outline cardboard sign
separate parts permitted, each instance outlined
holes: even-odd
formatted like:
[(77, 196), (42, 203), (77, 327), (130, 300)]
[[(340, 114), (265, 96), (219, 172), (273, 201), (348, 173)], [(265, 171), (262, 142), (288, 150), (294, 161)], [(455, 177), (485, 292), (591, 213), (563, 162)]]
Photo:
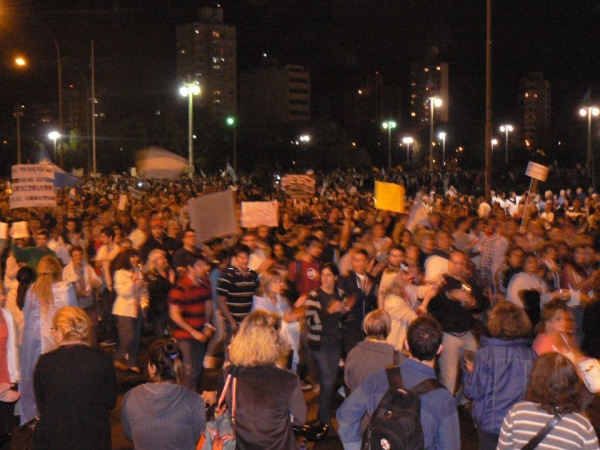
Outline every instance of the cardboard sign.
[(10, 234), (13, 239), (28, 239), (30, 236), (27, 222), (22, 221), (20, 222), (14, 222), (11, 227), (11, 230)]
[(52, 207), (56, 207), (56, 196), (53, 181), (55, 177), (54, 173), (54, 169), (51, 165), (39, 164), (22, 164), (12, 166), (12, 190), (10, 198), (10, 208)]
[(212, 238), (232, 234), (236, 232), (237, 226), (235, 218), (234, 201), (234, 195), (230, 190), (224, 191), (195, 198), (188, 201), (188, 206), (191, 228), (195, 230), (196, 234), (196, 238), (198, 242), (204, 242)]
[(242, 227), (249, 228), (255, 228), (259, 226), (264, 225), (271, 227), (276, 227), (278, 224), (278, 204), (276, 200), (272, 202), (241, 202), (241, 218), (240, 222)]
[(405, 209), (405, 190), (404, 186), (392, 183), (388, 183), (376, 181), (375, 184), (375, 195), (374, 197), (376, 209), (385, 210), (400, 213), (404, 213)]
[(548, 176), (549, 171), (548, 167), (529, 161), (525, 175), (540, 181), (545, 182)]
[(56, 207), (57, 203), (56, 195), (54, 192), (40, 193), (30, 191), (26, 193), (12, 193), (10, 197), (10, 209), (39, 207)]
[(123, 211), (125, 210), (128, 202), (128, 199), (126, 195), (122, 194), (119, 197), (118, 210)]
[(309, 175), (292, 175), (288, 174), (283, 176), (281, 180), (281, 184), (282, 188), (287, 195), (293, 198), (307, 198), (311, 197), (315, 194), (316, 182), (315, 178)]
[(42, 181), (53, 180), (55, 179), (54, 169), (51, 165), (39, 164), (21, 164), (21, 165), (12, 165), (12, 179), (13, 183), (22, 182)]
[(6, 223), (0, 222), (0, 239), (7, 239), (8, 237), (8, 224)]

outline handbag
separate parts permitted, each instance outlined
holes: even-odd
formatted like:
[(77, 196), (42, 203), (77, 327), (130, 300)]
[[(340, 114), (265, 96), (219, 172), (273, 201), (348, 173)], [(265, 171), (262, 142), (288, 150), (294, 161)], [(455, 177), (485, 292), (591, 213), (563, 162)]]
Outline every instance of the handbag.
[(550, 421), (541, 429), (538, 432), (521, 450), (534, 450), (537, 446), (562, 418), (559, 414), (556, 414), (551, 421)]
[[(235, 416), (237, 404), (236, 400), (237, 382), (237, 378), (229, 374), (215, 410), (215, 417), (208, 422), (206, 428), (197, 445), (196, 450), (235, 450), (236, 445), (235, 432)], [(230, 385), (232, 385), (232, 399), (231, 410), (224, 403)]]

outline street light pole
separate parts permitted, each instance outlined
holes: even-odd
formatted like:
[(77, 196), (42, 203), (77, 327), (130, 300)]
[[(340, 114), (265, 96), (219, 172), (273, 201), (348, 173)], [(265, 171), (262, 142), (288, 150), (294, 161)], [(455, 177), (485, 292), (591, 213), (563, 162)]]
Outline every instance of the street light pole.
[(430, 136), (429, 155), (430, 171), (433, 172), (433, 157), (434, 135), (434, 115), (435, 107), (440, 107), (442, 104), (442, 100), (438, 97), (429, 97), (430, 105)]
[(392, 129), (396, 128), (397, 125), (395, 121), (391, 120), (388, 120), (382, 124), (383, 128), (388, 130), (388, 172), (391, 171), (391, 133)]
[(235, 173), (237, 173), (237, 145), (236, 118), (232, 116), (231, 116), (227, 118), (227, 123), (228, 125), (233, 127), (233, 168)]
[(409, 164), (410, 150), (410, 144), (414, 143), (413, 142), (413, 138), (411, 137), (404, 137), (403, 139), (403, 143), (406, 144), (407, 148), (406, 153), (406, 161), (407, 165)]
[(49, 133), (48, 136), (52, 141), (53, 139), (53, 143), (54, 157), (56, 161), (57, 151), (57, 139), (60, 138), (60, 133), (56, 131), (53, 131)]
[(514, 129), (513, 126), (509, 124), (505, 124), (500, 127), (500, 131), (505, 133), (505, 163), (508, 167), (508, 147), (509, 143), (508, 142), (508, 136), (510, 131), (511, 133)]
[(188, 155), (190, 171), (190, 178), (193, 178), (194, 174), (193, 151), (193, 97), (200, 94), (200, 88), (197, 81), (191, 82), (184, 82), (182, 87), (180, 89), (180, 94), (185, 97), (186, 95), (188, 98)]
[(14, 110), (13, 115), (16, 119), (17, 131), (17, 164), (21, 164), (21, 133), (20, 120), (24, 115), (23, 111), (24, 107), (23, 105), (17, 105)]
[(587, 116), (588, 125), (587, 136), (587, 161), (586, 166), (588, 169), (588, 171), (591, 166), (592, 158), (592, 116), (599, 116), (600, 112), (599, 108), (594, 106), (589, 106), (585, 107), (582, 107), (579, 112), (582, 117)]
[(444, 132), (440, 132), (439, 134), (439, 138), (442, 139), (442, 153), (443, 151), (442, 160), (442, 165), (445, 166), (445, 157), (446, 139), (446, 133)]

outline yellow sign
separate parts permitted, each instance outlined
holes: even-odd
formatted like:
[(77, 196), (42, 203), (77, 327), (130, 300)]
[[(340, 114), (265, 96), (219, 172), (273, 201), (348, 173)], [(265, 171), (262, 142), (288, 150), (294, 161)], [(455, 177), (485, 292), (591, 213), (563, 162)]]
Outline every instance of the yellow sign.
[(405, 209), (405, 190), (404, 186), (392, 183), (388, 183), (376, 181), (375, 184), (375, 205), (377, 209), (391, 211), (400, 213), (404, 213)]

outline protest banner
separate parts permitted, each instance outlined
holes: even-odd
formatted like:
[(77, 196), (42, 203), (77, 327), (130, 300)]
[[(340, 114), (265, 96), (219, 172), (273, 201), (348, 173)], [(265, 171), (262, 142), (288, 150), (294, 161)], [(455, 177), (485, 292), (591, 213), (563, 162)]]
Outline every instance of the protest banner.
[(229, 235), (235, 233), (237, 226), (235, 217), (234, 202), (234, 194), (229, 190), (211, 194), (188, 200), (188, 208), (191, 228), (196, 232), (196, 238), (197, 242), (204, 242), (214, 237)]
[(120, 194), (119, 199), (118, 206), (118, 210), (121, 211), (125, 211), (128, 201), (127, 195), (123, 194)]
[(12, 166), (12, 189), (10, 197), (10, 208), (52, 207), (56, 207), (56, 197), (53, 181), (55, 177), (54, 169), (51, 165), (41, 164), (26, 165), (22, 164)]
[(281, 186), (286, 195), (293, 198), (307, 198), (312, 196), (315, 194), (316, 184), (315, 178), (309, 175), (297, 175), (289, 174), (283, 176), (281, 180)]
[(271, 202), (241, 202), (241, 226), (247, 228), (255, 228), (259, 226), (264, 225), (271, 227), (275, 227), (278, 226), (278, 204), (276, 200)]
[(405, 190), (404, 186), (392, 183), (390, 183), (375, 181), (375, 192), (374, 196), (376, 209), (385, 210), (400, 213), (404, 213), (405, 209)]
[(527, 229), (527, 224), (529, 220), (530, 214), (530, 202), (532, 197), (535, 193), (537, 189), (537, 185), (538, 181), (545, 182), (548, 176), (549, 171), (549, 167), (538, 164), (530, 161), (528, 164), (525, 175), (531, 177), (530, 185), (526, 201), (525, 206), (524, 212), (521, 224), (521, 230)]

